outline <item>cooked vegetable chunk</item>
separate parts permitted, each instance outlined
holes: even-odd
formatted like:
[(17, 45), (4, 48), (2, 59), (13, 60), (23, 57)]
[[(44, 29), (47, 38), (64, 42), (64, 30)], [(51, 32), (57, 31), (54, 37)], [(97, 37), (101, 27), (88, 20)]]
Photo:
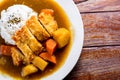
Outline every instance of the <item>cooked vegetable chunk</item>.
[(55, 41), (56, 40), (50, 39), (46, 41), (46, 49), (49, 54), (53, 55), (53, 54), (56, 50), (57, 46), (57, 42)]
[(24, 58), (24, 56), (22, 54), (17, 48), (13, 47), (14, 48), (11, 48), (12, 57), (13, 61), (13, 63), (15, 66), (19, 66), (20, 64), (20, 62), (21, 64)]
[(55, 56), (48, 53), (48, 52), (44, 52), (39, 55), (39, 56), (45, 60), (49, 61), (55, 64), (57, 63), (56, 58)]
[(42, 9), (40, 14), (39, 15), (39, 19), (40, 21), (44, 26), (50, 34), (50, 35), (54, 34), (52, 33), (58, 29), (58, 27), (57, 23), (54, 19), (54, 15), (53, 17), (54, 14), (54, 11), (51, 9)]
[(26, 23), (26, 25), (34, 36), (40, 41), (43, 41), (49, 38), (50, 37), (49, 33), (45, 30), (38, 20), (39, 19), (35, 16), (31, 16), (31, 17)]
[(11, 54), (11, 48), (15, 47), (14, 46), (2, 45), (1, 44), (0, 49), (2, 55), (11, 56), (12, 52)]
[(44, 70), (48, 64), (48, 62), (47, 62), (41, 58), (37, 56), (33, 59), (32, 64), (33, 62), (33, 66), (34, 65), (40, 69), (41, 71), (45, 71)]
[(28, 65), (24, 67), (23, 66), (22, 72), (23, 73), (21, 73), (24, 78), (26, 76), (32, 74), (38, 71), (38, 70), (34, 65), (30, 64)]
[(58, 48), (61, 48), (65, 46), (69, 43), (70, 37), (70, 33), (67, 29), (63, 28), (59, 28), (59, 29), (54, 32), (53, 31), (53, 36), (54, 40), (58, 43)]

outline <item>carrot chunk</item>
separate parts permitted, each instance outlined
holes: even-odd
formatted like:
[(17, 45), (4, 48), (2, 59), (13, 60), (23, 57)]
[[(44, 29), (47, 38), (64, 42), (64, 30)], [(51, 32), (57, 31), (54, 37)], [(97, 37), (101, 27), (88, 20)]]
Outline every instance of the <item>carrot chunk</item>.
[(49, 61), (55, 64), (57, 63), (56, 58), (55, 56), (50, 54), (47, 52), (42, 52), (39, 56), (45, 60)]
[(46, 50), (47, 50), (49, 54), (53, 55), (53, 54), (55, 51), (57, 47), (57, 45), (56, 41), (52, 40), (54, 39), (50, 39), (46, 41)]
[(12, 52), (11, 54), (11, 48), (15, 47), (14, 46), (2, 45), (1, 44), (0, 49), (2, 55), (11, 56)]

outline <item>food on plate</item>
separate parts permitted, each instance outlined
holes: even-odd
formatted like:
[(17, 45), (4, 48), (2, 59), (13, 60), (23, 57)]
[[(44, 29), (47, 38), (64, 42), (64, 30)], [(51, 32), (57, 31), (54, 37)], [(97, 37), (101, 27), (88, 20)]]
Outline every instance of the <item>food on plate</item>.
[(41, 23), (39, 22), (37, 17), (36, 16), (32, 16), (27, 22), (26, 25), (28, 28), (37, 39), (42, 42), (42, 41), (47, 40), (50, 36), (50, 35), (45, 29), (42, 25), (43, 24), (39, 24)]
[(53, 32), (53, 38), (58, 44), (58, 48), (62, 48), (69, 43), (70, 35), (70, 33), (67, 29), (63, 28), (59, 28), (59, 29)]
[[(1, 38), (5, 41), (1, 43), (0, 48), (1, 53), (0, 58), (3, 57), (7, 57), (5, 58), (6, 60), (9, 56), (10, 61), (7, 67), (15, 67), (13, 68), (13, 72), (15, 71), (14, 68), (18, 69), (20, 75), (23, 79), (39, 73), (44, 74), (48, 72), (51, 72), (53, 68), (59, 64), (62, 60), (61, 61), (58, 59), (65, 55), (64, 52), (66, 52), (66, 47), (70, 44), (71, 34), (70, 29), (69, 31), (69, 26), (67, 26), (67, 22), (62, 21), (62, 20), (61, 16), (58, 16), (58, 15), (55, 8), (48, 8), (43, 6), (43, 8), (39, 7), (37, 7), (38, 11), (34, 10), (35, 9), (33, 6), (33, 8), (24, 4), (14, 4), (11, 6), (9, 6), (1, 11), (0, 22), (0, 32)], [(42, 4), (44, 2), (43, 0)], [(1, 65), (0, 68), (1, 70)]]
[(44, 26), (49, 33), (50, 35), (54, 34), (52, 33), (58, 29), (58, 26), (56, 20), (54, 20), (54, 11), (50, 9), (45, 9), (41, 10), (41, 11), (39, 15), (39, 19), (40, 21)]
[(0, 46), (1, 54), (2, 55), (11, 56), (12, 55), (11, 50), (11, 48), (15, 47), (13, 46), (6, 45), (2, 45)]
[(48, 39), (46, 42), (46, 46), (45, 44), (47, 52), (51, 55), (53, 55), (53, 54), (56, 50), (57, 46), (57, 42), (56, 41), (52, 39)]
[(33, 64), (34, 65), (40, 69), (40, 70), (44, 71), (45, 67), (46, 68), (48, 64), (49, 63), (41, 58), (42, 57), (36, 56), (33, 60), (32, 62)]
[(1, 24), (0, 30), (1, 28), (1, 36), (5, 41), (6, 43), (15, 45), (15, 43), (13, 39), (10, 37), (17, 31), (15, 30), (19, 30), (25, 23), (27, 19), (28, 20), (31, 15), (37, 15), (37, 13), (35, 13), (32, 9), (27, 6), (21, 5), (12, 5), (14, 6), (10, 6), (7, 10), (3, 10), (1, 13), (0, 26)]
[(55, 55), (52, 55), (47, 52), (42, 52), (39, 56), (45, 60), (49, 61), (55, 64), (57, 63)]
[(15, 66), (19, 66), (22, 62), (24, 60), (24, 56), (17, 48), (13, 47), (12, 49), (11, 47), (11, 54), (12, 52), (11, 58), (12, 56), (13, 63)]
[(34, 65), (30, 64), (28, 65), (24, 67), (23, 66), (22, 72), (23, 73), (21, 73), (23, 77), (24, 77), (30, 74), (37, 72), (38, 70)]

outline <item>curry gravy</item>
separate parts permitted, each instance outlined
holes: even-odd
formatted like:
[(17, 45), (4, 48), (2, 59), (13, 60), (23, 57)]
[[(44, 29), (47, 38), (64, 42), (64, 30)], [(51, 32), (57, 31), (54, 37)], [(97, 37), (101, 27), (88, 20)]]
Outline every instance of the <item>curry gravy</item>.
[[(12, 58), (10, 57), (4, 56), (0, 56), (0, 71), (4, 74), (6, 74), (16, 79), (22, 79), (26, 80), (31, 79), (33, 80), (34, 78), (34, 80), (39, 78), (51, 75), (62, 66), (66, 59), (68, 55), (72, 42), (70, 39), (70, 43), (64, 48), (56, 51), (55, 54), (57, 59), (57, 63), (56, 65), (49, 63), (49, 64), (45, 70), (46, 71), (41, 72), (43, 71), (39, 71), (36, 73), (24, 78), (21, 77), (21, 72), (22, 66), (17, 67), (13, 65)], [(26, 5), (30, 7), (35, 11), (39, 13), (41, 10), (42, 9), (48, 8), (49, 9), (53, 9), (54, 11), (55, 20), (57, 21), (58, 25), (58, 27), (64, 27), (70, 30), (70, 24), (68, 19), (66, 15), (60, 6), (53, 0), (4, 0), (0, 5), (0, 12), (5, 9), (6, 9), (10, 6), (14, 5), (15, 4), (22, 4)], [(3, 44), (4, 42), (1, 38), (0, 40), (0, 44)]]

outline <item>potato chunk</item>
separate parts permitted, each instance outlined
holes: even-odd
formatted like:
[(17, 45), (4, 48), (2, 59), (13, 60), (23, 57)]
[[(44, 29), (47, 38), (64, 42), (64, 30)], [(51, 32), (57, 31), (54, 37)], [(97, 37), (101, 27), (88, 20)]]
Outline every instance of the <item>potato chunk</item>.
[(37, 72), (38, 70), (34, 65), (30, 64), (28, 65), (24, 67), (23, 66), (22, 73), (23, 78), (24, 77), (33, 73)]
[(40, 69), (41, 71), (45, 71), (44, 70), (48, 64), (49, 63), (45, 61), (41, 58), (37, 56), (33, 59), (32, 64), (33, 62), (33, 66), (34, 65)]
[(53, 36), (54, 40), (58, 43), (58, 48), (61, 48), (65, 46), (69, 43), (70, 37), (70, 33), (67, 29), (63, 28), (59, 28), (59, 29), (54, 32), (53, 31)]

